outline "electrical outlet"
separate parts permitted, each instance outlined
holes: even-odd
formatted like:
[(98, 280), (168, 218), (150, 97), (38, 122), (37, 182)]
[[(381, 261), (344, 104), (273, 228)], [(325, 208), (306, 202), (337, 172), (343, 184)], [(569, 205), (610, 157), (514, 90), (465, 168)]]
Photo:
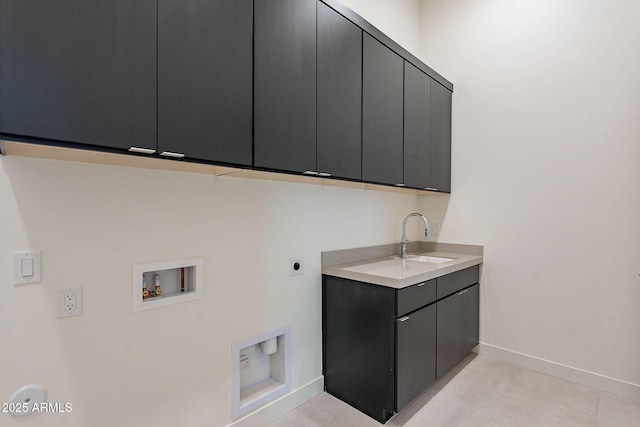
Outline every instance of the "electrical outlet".
[(82, 314), (82, 287), (75, 287), (73, 288), (59, 289), (58, 294), (58, 318), (77, 316)]
[(303, 258), (291, 258), (289, 261), (289, 276), (301, 275), (304, 274), (304, 267)]

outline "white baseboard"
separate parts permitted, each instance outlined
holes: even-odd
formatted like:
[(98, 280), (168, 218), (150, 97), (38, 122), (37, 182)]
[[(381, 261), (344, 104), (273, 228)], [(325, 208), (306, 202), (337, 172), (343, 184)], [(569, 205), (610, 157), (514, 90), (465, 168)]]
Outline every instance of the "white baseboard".
[(476, 349), (478, 354), (487, 356), (535, 371), (560, 378), (583, 385), (618, 396), (636, 401), (640, 401), (640, 385), (605, 376), (540, 358), (513, 351), (484, 343), (480, 343)]
[(323, 391), (323, 377), (321, 376), (260, 408), (230, 424), (226, 427), (262, 427), (301, 405), (319, 394)]

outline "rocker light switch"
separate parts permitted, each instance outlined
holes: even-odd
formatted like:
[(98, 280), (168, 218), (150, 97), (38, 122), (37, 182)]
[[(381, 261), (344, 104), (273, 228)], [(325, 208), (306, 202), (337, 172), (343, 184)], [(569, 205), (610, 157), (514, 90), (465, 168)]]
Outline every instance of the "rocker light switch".
[(21, 262), (22, 271), (21, 272), (22, 277), (28, 277), (33, 276), (34, 272), (34, 261), (31, 257), (27, 259), (22, 259)]
[(14, 262), (14, 285), (37, 283), (41, 281), (41, 255), (40, 251), (28, 251), (24, 252), (13, 252)]

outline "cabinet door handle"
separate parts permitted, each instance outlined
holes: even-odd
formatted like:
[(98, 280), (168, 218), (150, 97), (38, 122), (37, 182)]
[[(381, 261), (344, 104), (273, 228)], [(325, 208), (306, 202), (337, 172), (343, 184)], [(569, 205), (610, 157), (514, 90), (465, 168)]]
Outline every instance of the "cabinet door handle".
[(466, 289), (462, 291), (457, 294), (458, 295), (462, 295), (467, 292), (468, 292), (468, 289)]
[(400, 322), (404, 322), (410, 319), (410, 317), (409, 316), (406, 316), (402, 317), (398, 319)]
[(133, 152), (147, 154), (152, 154), (156, 152), (156, 150), (152, 149), (145, 148), (132, 146), (128, 149), (128, 151)]
[(181, 153), (172, 152), (168, 151), (164, 151), (160, 153), (160, 155), (168, 157), (178, 158), (182, 158), (185, 157), (185, 154)]

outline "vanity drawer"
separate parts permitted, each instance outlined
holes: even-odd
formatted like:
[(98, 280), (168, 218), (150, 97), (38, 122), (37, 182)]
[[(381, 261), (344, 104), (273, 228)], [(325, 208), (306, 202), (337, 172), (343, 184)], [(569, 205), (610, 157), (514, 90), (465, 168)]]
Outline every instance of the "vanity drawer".
[(397, 291), (396, 310), (396, 316), (401, 316), (433, 302), (436, 300), (436, 278), (428, 281), (424, 282), (404, 288)]
[(479, 264), (447, 275), (443, 276), (437, 278), (437, 299), (440, 299), (467, 287), (479, 282)]

